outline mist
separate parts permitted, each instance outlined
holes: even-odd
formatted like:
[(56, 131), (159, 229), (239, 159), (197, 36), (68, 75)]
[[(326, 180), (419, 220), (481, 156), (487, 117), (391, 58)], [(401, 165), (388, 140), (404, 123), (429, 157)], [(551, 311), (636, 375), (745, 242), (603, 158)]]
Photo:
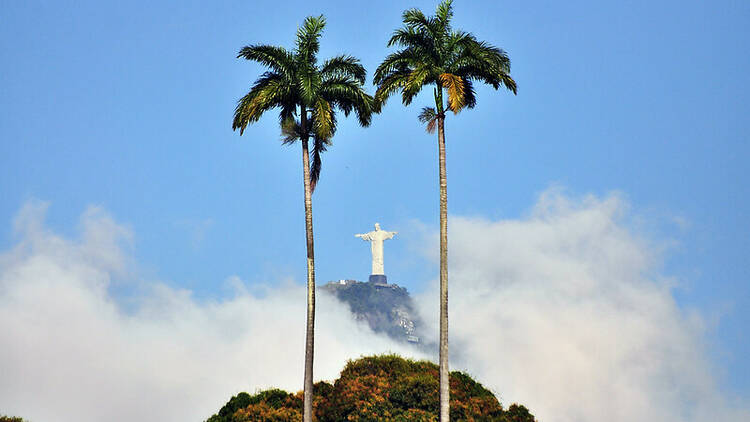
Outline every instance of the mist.
[[(215, 412), (233, 395), (241, 391), (252, 392), (273, 386), (296, 392), (302, 387), (306, 290), (302, 284), (282, 280), (277, 285), (248, 288), (235, 276), (222, 283), (233, 291), (226, 300), (199, 301), (186, 290), (175, 289), (159, 282), (139, 280), (131, 252), (133, 234), (99, 208), (91, 207), (81, 217), (79, 238), (66, 239), (44, 228), (45, 203), (33, 202), (25, 205), (16, 218), (15, 229), (19, 240), (13, 248), (0, 255), (0, 365), (0, 412), (24, 417), (31, 421), (174, 420), (203, 420)], [(318, 294), (315, 369), (315, 379), (335, 379), (347, 360), (363, 355), (390, 352), (419, 358), (418, 353), (385, 337), (376, 335), (352, 318), (348, 308), (325, 294)], [(111, 291), (127, 287), (134, 292), (125, 301), (116, 299)]]
[[(452, 369), (465, 370), (496, 393), (504, 405), (519, 401), (543, 422), (663, 420), (698, 421), (750, 421), (747, 401), (723, 393), (708, 351), (706, 325), (699, 312), (679, 307), (671, 291), (680, 282), (663, 274), (663, 239), (654, 239), (634, 225), (629, 203), (618, 195), (571, 197), (555, 189), (542, 193), (528, 215), (518, 219), (494, 220), (451, 216), (450, 224), (450, 335)], [(275, 386), (290, 391), (301, 390), (304, 346), (305, 289), (298, 280), (281, 280), (272, 286), (251, 286), (234, 276), (216, 281), (232, 292), (221, 299), (206, 300), (157, 280), (144, 279), (134, 257), (134, 232), (96, 206), (83, 212), (76, 236), (64, 236), (47, 228), (44, 221), (48, 204), (32, 200), (21, 208), (14, 222), (16, 242), (0, 254), (0, 413), (17, 415), (33, 421), (170, 420), (204, 420), (236, 393)], [(347, 360), (370, 354), (392, 352), (415, 358), (434, 358), (370, 330), (354, 319), (345, 305), (319, 293), (316, 324), (315, 379), (334, 380)], [(423, 333), (436, 333), (437, 289), (429, 289), (415, 298), (427, 328)], [(424, 239), (424, 257), (435, 262), (437, 249), (436, 232)]]
[[(452, 218), (449, 227), (449, 300), (451, 360), (454, 368), (468, 370), (496, 393), (504, 404), (518, 402), (528, 406), (539, 420), (560, 422), (660, 420), (673, 421), (750, 421), (749, 402), (723, 395), (716, 373), (720, 373), (709, 358), (706, 340), (706, 323), (697, 310), (680, 309), (671, 292), (680, 281), (662, 274), (664, 256), (673, 240), (656, 238), (646, 232), (622, 195), (571, 197), (556, 187), (541, 194), (528, 215), (521, 219), (493, 221), (482, 218)], [(433, 327), (428, 332), (437, 333), (437, 296), (432, 290), (419, 298), (421, 312)], [(424, 253), (436, 261), (437, 238), (432, 236)]]

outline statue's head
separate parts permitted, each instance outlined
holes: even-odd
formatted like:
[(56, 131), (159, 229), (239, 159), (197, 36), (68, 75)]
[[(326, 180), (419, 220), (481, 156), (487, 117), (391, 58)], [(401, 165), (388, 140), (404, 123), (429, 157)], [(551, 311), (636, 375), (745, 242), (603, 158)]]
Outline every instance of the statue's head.
[(375, 229), (376, 231), (380, 230), (380, 227), (379, 223), (375, 223)]

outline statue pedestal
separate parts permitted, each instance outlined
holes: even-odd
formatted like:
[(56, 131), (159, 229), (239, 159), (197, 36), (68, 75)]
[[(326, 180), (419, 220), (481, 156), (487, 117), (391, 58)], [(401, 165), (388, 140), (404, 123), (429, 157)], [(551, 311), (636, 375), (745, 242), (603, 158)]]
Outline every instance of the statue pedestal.
[(369, 277), (369, 281), (370, 283), (379, 284), (387, 284), (387, 277), (384, 275), (370, 275)]

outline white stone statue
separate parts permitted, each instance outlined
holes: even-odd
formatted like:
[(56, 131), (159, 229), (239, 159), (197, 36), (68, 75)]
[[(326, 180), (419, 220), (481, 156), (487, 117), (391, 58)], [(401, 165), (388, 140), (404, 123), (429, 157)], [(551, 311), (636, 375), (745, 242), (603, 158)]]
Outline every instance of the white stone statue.
[(375, 230), (364, 234), (356, 234), (355, 236), (371, 243), (372, 261), (372, 275), (384, 275), (383, 250), (383, 241), (394, 237), (398, 232), (392, 232), (381, 230), (379, 223), (375, 223)]

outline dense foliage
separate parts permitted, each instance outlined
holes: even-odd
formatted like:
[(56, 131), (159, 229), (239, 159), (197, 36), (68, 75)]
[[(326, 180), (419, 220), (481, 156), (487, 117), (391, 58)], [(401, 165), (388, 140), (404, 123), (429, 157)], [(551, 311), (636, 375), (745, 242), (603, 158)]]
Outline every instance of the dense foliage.
[(327, 150), (337, 127), (336, 109), (341, 110), (348, 117), (353, 110), (361, 126), (369, 126), (372, 116), (373, 98), (363, 90), (367, 72), (356, 57), (349, 55), (335, 56), (319, 64), (317, 56), (320, 46), (320, 38), (327, 22), (322, 15), (317, 17), (309, 16), (298, 30), (295, 48), (291, 51), (279, 46), (265, 45), (250, 45), (242, 48), (237, 56), (264, 65), (268, 70), (257, 79), (248, 93), (239, 100), (234, 113), (233, 130), (239, 130), (241, 136), (249, 124), (257, 122), (265, 112), (279, 108), (283, 144), (292, 144), (299, 140), (303, 141), (306, 155), (308, 139), (313, 139), (310, 169), (310, 182), (313, 191), (319, 178), (321, 169), (321, 153)]
[(8, 416), (0, 415), (0, 422), (28, 422), (23, 419), (19, 417), (12, 417)]
[[(348, 363), (335, 383), (319, 382), (314, 385), (314, 420), (321, 422), (360, 421), (385, 421), (402, 422), (436, 421), (438, 411), (438, 366), (430, 362), (408, 360), (392, 355), (362, 358)], [(506, 411), (492, 393), (463, 372), (452, 372), (450, 378), (451, 400), (450, 420), (458, 421), (536, 422), (534, 418), (524, 406), (513, 404)], [(252, 395), (241, 393), (234, 397), (206, 422), (262, 422), (301, 421), (302, 393), (291, 394), (277, 389), (271, 389)]]

